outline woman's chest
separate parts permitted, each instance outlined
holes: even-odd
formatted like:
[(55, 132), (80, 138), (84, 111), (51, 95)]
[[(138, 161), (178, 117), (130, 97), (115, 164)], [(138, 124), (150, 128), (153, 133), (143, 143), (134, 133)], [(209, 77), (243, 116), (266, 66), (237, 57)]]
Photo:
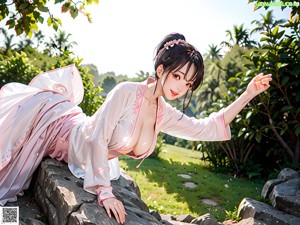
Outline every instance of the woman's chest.
[(139, 109), (133, 108), (125, 112), (121, 119), (116, 126), (109, 144), (109, 148), (118, 151), (123, 154), (133, 151), (134, 155), (138, 156), (143, 154), (148, 151), (151, 147), (154, 141), (155, 137), (155, 130), (157, 115), (157, 104), (151, 104), (145, 99), (140, 105)]

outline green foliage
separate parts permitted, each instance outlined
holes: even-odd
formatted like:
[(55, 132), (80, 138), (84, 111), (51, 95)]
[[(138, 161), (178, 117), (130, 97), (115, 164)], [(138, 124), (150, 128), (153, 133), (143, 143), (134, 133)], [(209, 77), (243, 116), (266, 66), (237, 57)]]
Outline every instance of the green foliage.
[(233, 31), (227, 30), (225, 31), (227, 36), (229, 37), (229, 41), (224, 41), (221, 43), (222, 45), (227, 47), (232, 48), (236, 45), (243, 46), (251, 46), (255, 44), (255, 41), (251, 40), (250, 37), (248, 30), (245, 27), (244, 29), (244, 24), (240, 24), (242, 25), (234, 25), (233, 27)]
[(86, 69), (80, 68), (80, 73), (82, 74), (82, 78), (84, 87), (84, 98), (81, 104), (79, 105), (83, 110), (86, 114), (90, 116), (94, 114), (102, 104), (104, 102), (104, 98), (100, 96), (100, 91), (101, 93), (102, 89), (101, 87), (95, 87), (93, 82), (92, 81), (92, 77), (93, 77), (89, 72), (88, 74), (88, 69)]
[(25, 52), (28, 58), (31, 59), (31, 63), (36, 67), (42, 69), (40, 70), (45, 71), (53, 64), (55, 64), (56, 60), (56, 58), (51, 57), (47, 55), (37, 51), (36, 49), (30, 46), (26, 46), (22, 51), (23, 52)]
[(163, 138), (163, 133), (159, 133), (157, 137), (157, 140), (154, 151), (153, 152), (150, 156), (150, 158), (158, 159), (159, 155), (159, 154), (162, 150), (165, 144), (165, 142)]
[(238, 216), (238, 211), (237, 207), (234, 207), (234, 210), (230, 211), (225, 210), (226, 215), (226, 219), (229, 219), (237, 222), (241, 220), (242, 218)]
[(136, 73), (136, 77), (132, 78), (131, 80), (135, 82), (141, 82), (145, 80), (149, 77), (150, 77), (150, 76), (149, 72), (146, 72), (145, 74), (145, 72), (141, 70), (139, 73)]
[(62, 56), (66, 50), (71, 51), (74, 45), (77, 45), (77, 43), (73, 41), (74, 42), (69, 41), (69, 39), (72, 35), (71, 34), (67, 34), (65, 31), (59, 30), (58, 31), (58, 32), (54, 34), (54, 38), (50, 37), (50, 41), (45, 43), (46, 47), (45, 52), (47, 52), (50, 56), (57, 55)]
[(17, 82), (21, 83), (28, 84), (33, 77), (38, 74), (42, 72), (42, 71), (33, 65), (31, 61), (27, 56), (25, 52), (21, 52), (21, 53), (16, 52), (10, 57), (0, 55), (0, 87), (7, 83), (13, 82)]
[(12, 48), (17, 44), (13, 43), (13, 41), (14, 35), (9, 35), (7, 31), (3, 28), (0, 28), (0, 34), (2, 33), (4, 37), (3, 38), (3, 46), (4, 44), (3, 48), (0, 49), (0, 53), (7, 56), (11, 55), (11, 52)]
[(176, 137), (166, 134), (164, 134), (163, 138), (167, 144), (174, 145), (177, 139)]
[(262, 179), (262, 174), (263, 168), (261, 164), (256, 163), (252, 160), (249, 160), (240, 166), (240, 172), (241, 170), (244, 174), (248, 174), (247, 175), (250, 180)]
[[(252, 107), (246, 107), (235, 119), (230, 126), (231, 128), (232, 139), (225, 142), (202, 142), (198, 145), (203, 153), (202, 159), (209, 162), (214, 167), (219, 169), (227, 167), (232, 169), (235, 173), (239, 173), (241, 170), (240, 166), (250, 159), (254, 150), (254, 143), (248, 141), (254, 137), (250, 135), (252, 131), (251, 122), (253, 111)], [(250, 52), (250, 48), (243, 48), (237, 45), (236, 44), (224, 57), (219, 63), (221, 70), (226, 72), (218, 80), (215, 78), (211, 79), (207, 78), (205, 82), (209, 88), (204, 91), (202, 86), (199, 92), (202, 100), (207, 99), (204, 103), (202, 102), (202, 117), (208, 116), (212, 112), (218, 111), (232, 102), (242, 93), (246, 86), (241, 86), (240, 77), (235, 77), (236, 74), (241, 74), (247, 70), (242, 67), (243, 63), (248, 63), (251, 61), (242, 57), (242, 55)], [(226, 91), (222, 91), (217, 88), (221, 85), (224, 85)], [(213, 90), (211, 95), (202, 95), (209, 90)], [(211, 74), (211, 77), (216, 76), (216, 74)], [(223, 80), (229, 80), (226, 82)]]
[(202, 154), (201, 160), (209, 162), (214, 168), (214, 169), (219, 168), (224, 168), (228, 166), (228, 160), (224, 151), (221, 151), (219, 146), (218, 143), (214, 142), (204, 142), (197, 145), (197, 151), (200, 151)]
[(85, 64), (84, 63), (83, 68), (87, 68), (88, 66), (89, 70), (89, 73), (93, 75), (93, 79), (92, 79), (95, 86), (98, 86), (99, 84), (98, 80), (99, 76), (99, 74), (97, 66), (93, 64)]
[[(202, 111), (202, 116), (206, 116), (212, 112), (218, 111), (229, 104), (245, 91), (247, 85), (252, 78), (260, 72), (269, 73), (273, 74), (273, 80), (270, 87), (266, 93), (262, 93), (250, 102), (239, 114), (230, 125), (232, 134), (232, 138), (230, 141), (217, 143), (201, 143), (202, 151), (204, 155), (203, 159), (208, 161), (217, 168), (223, 166), (227, 166), (235, 171), (236, 175), (246, 174), (248, 178), (253, 179), (259, 178), (270, 169), (281, 165), (285, 165), (289, 162), (296, 166), (300, 159), (300, 120), (299, 116), (300, 110), (299, 106), (300, 96), (299, 86), (300, 64), (300, 46), (299, 39), (300, 35), (299, 20), (298, 16), (284, 23), (284, 20), (274, 20), (271, 13), (267, 13), (267, 16), (263, 16), (263, 20), (257, 21), (253, 21), (260, 25), (261, 30), (254, 28), (255, 32), (261, 31), (261, 37), (259, 46), (251, 49), (243, 48), (236, 46), (225, 56), (219, 64), (226, 73), (226, 78), (227, 82), (221, 81), (226, 84), (227, 92), (220, 93), (223, 97), (203, 106), (206, 111)], [(234, 57), (228, 57), (234, 49), (236, 53)], [(227, 160), (227, 164), (222, 161), (225, 152)], [(215, 86), (210, 82), (207, 87), (217, 87), (217, 81)], [(245, 64), (241, 68), (241, 62), (237, 63), (237, 58)], [(218, 92), (216, 88), (211, 89)], [(242, 53), (244, 57), (240, 57)]]
[[(264, 141), (270, 143), (275, 141), (281, 145), (281, 149), (289, 155), (289, 161), (296, 163), (300, 161), (300, 109), (299, 105), (300, 99), (299, 82), (300, 68), (300, 37), (299, 18), (295, 20), (290, 20), (281, 27), (278, 25), (269, 31), (265, 31), (261, 32), (262, 36), (261, 41), (263, 43), (261, 51), (253, 51), (247, 58), (252, 62), (245, 66), (249, 69), (244, 75), (241, 80), (241, 85), (246, 85), (247, 81), (260, 71), (267, 73), (271, 73), (273, 78), (272, 85), (267, 94), (260, 95), (256, 100), (256, 107), (255, 112), (257, 115), (256, 119), (252, 122), (252, 127), (256, 128), (255, 137), (259, 143), (264, 135)], [(259, 119), (264, 117), (265, 123), (258, 123)], [(287, 28), (291, 29), (291, 34), (286, 34)]]
[(102, 82), (101, 86), (104, 92), (105, 95), (106, 93), (106, 95), (116, 86), (117, 82), (114, 76), (106, 76)]
[[(12, 29), (14, 28), (17, 35), (23, 34), (24, 33), (30, 37), (39, 30), (38, 25), (44, 23), (44, 21), (47, 21), (48, 26), (53, 28), (56, 32), (61, 25), (62, 27), (62, 22), (59, 18), (54, 16), (47, 5), (48, 1), (44, 0), (35, 0), (27, 1), (29, 0), (14, 1), (11, 3), (6, 0), (0, 2), (0, 21), (5, 20), (7, 28)], [(92, 4), (98, 4), (99, 0), (89, 0), (81, 1), (76, 3), (68, 0), (55, 0), (53, 4), (60, 4), (63, 13), (69, 12), (73, 19), (77, 17), (80, 11), (91, 23), (91, 17), (90, 13), (85, 11), (86, 6)]]
[[(257, 201), (265, 203), (270, 205), (271, 207), (272, 204), (269, 198), (265, 198), (261, 195), (259, 195), (255, 197), (255, 201), (256, 199)], [(279, 171), (277, 174), (278, 176)]]

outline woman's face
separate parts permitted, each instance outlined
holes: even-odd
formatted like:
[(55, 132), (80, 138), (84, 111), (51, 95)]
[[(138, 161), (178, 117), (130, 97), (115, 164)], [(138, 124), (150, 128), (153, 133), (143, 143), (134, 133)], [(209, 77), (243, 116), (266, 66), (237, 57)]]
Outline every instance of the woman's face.
[(185, 95), (188, 90), (192, 87), (193, 81), (190, 81), (194, 72), (195, 68), (193, 64), (186, 75), (187, 68), (187, 64), (180, 69), (176, 71), (171, 71), (169, 74), (165, 73), (163, 75), (163, 82), (162, 86), (163, 90), (163, 95), (169, 100), (173, 100), (181, 97)]

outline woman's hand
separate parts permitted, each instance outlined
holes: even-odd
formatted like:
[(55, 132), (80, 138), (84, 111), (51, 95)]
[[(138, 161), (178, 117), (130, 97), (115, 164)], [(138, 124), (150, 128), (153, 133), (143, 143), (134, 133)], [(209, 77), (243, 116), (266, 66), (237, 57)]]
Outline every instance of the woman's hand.
[(246, 91), (247, 95), (248, 93), (252, 98), (265, 91), (270, 87), (270, 84), (269, 84), (272, 79), (272, 75), (270, 74), (264, 75), (263, 73), (259, 73), (261, 74), (256, 75), (250, 82), (247, 87)]
[(109, 198), (102, 201), (103, 205), (106, 210), (106, 211), (110, 219), (111, 217), (111, 211), (112, 211), (118, 223), (119, 223), (123, 224), (125, 221), (125, 215), (127, 215), (125, 211), (125, 210), (124, 206), (122, 202), (115, 198)]
[(224, 121), (226, 126), (229, 125), (242, 109), (257, 95), (265, 91), (270, 87), (269, 83), (272, 79), (271, 74), (264, 75), (263, 73), (260, 73), (251, 80), (247, 87), (246, 91), (238, 98), (232, 103), (225, 108), (224, 113)]

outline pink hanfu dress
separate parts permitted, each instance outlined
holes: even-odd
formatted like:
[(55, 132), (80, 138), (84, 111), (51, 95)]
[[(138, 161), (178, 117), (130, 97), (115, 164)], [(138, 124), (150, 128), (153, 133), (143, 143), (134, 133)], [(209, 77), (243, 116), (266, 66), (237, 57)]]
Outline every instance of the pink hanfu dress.
[[(93, 116), (86, 116), (78, 106), (83, 98), (83, 84), (79, 73), (74, 64), (37, 75), (28, 85), (13, 83), (4, 85), (0, 92), (0, 204), (4, 205), (7, 199), (14, 198), (19, 192), (28, 188), (33, 173), (41, 161), (43, 157), (48, 156), (67, 162), (70, 170), (74, 176), (84, 179), (84, 189), (98, 196), (98, 202), (101, 206), (103, 200), (114, 196), (110, 184), (110, 179), (117, 179), (120, 173), (117, 159), (127, 147), (134, 133), (144, 99), (144, 95), (149, 83), (154, 82), (152, 77), (143, 82), (123, 82), (117, 85), (108, 95), (105, 101)], [(211, 114), (208, 118), (198, 119), (189, 117), (174, 108), (161, 97), (158, 100), (158, 108), (156, 117), (155, 132), (150, 149), (145, 149), (143, 154), (137, 156), (131, 151), (125, 155), (138, 159), (144, 159), (152, 153), (155, 147), (157, 136), (160, 131), (171, 135), (189, 140), (206, 141), (222, 141), (231, 139), (230, 126), (225, 126), (223, 110)]]

